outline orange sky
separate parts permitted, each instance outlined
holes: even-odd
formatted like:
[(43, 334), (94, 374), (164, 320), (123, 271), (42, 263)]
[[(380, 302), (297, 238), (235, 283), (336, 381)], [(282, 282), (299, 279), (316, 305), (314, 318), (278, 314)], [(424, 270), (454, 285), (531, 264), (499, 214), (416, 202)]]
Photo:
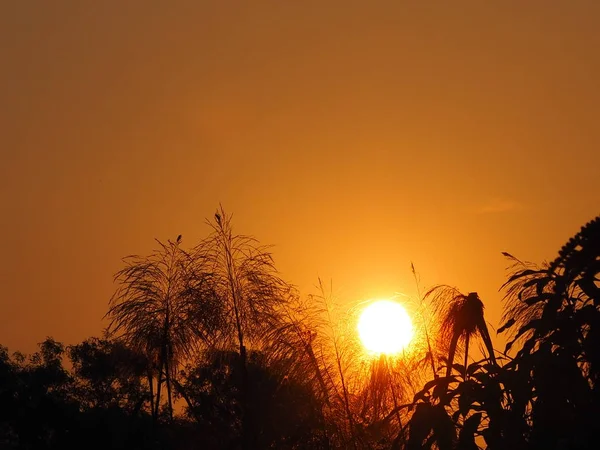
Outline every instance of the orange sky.
[(407, 2), (322, 1), (206, 2), (189, 1), (162, 2), (5, 1), (0, 4), (0, 179), (2, 255), (0, 262), (0, 344), (30, 352), (47, 334), (71, 344), (99, 332), (122, 255), (150, 252), (155, 237), (164, 239), (183, 234), (186, 245), (195, 243), (209, 231), (203, 222), (221, 202), (233, 214), (236, 229), (275, 246), (276, 263), (287, 278), (308, 293), (319, 276), (332, 281), (344, 301), (391, 296), (395, 291), (414, 292), (409, 263), (414, 260), (425, 286), (443, 282), (478, 291), (487, 304), (488, 320), (497, 326), (505, 264), (501, 250), (535, 261), (552, 258), (560, 246), (600, 209), (600, 114), (600, 1)]

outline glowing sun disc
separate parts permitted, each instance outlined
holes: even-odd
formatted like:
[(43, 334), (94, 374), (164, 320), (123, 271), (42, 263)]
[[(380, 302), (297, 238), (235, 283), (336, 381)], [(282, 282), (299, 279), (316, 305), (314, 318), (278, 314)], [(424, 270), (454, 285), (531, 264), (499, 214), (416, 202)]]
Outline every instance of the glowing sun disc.
[(410, 317), (404, 307), (399, 303), (388, 300), (380, 300), (369, 304), (364, 308), (358, 321), (358, 328), (359, 336), (363, 345), (369, 352), (379, 354), (395, 354), (400, 352), (406, 348), (410, 342), (413, 336), (413, 327)]

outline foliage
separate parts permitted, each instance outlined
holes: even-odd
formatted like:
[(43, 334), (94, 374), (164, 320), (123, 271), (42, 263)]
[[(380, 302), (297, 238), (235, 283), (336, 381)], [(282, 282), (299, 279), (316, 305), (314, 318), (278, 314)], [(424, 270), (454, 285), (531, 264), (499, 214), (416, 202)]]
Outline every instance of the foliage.
[[(407, 428), (407, 448), (473, 449), (484, 443), (489, 449), (592, 449), (600, 445), (594, 431), (600, 416), (598, 377), (600, 350), (598, 337), (600, 330), (600, 217), (586, 225), (563, 247), (554, 261), (541, 267), (523, 262), (505, 253), (513, 264), (510, 277), (503, 287), (506, 294), (503, 324), (498, 331), (509, 335), (504, 357), (497, 361), (490, 344), (485, 343), (489, 354), (485, 360), (469, 365), (453, 364), (455, 340), (451, 339), (446, 376), (427, 383), (413, 401), (414, 412)], [(463, 296), (462, 303), (447, 302), (443, 306), (442, 329), (450, 337), (477, 330), (477, 326), (465, 327), (460, 320), (445, 320), (462, 309), (468, 299)], [(483, 306), (478, 304), (466, 315), (474, 319), (470, 324), (483, 323)], [(514, 351), (514, 357), (507, 356), (510, 351)]]
[(180, 247), (181, 236), (176, 241), (158, 242), (160, 248), (148, 257), (132, 256), (125, 258), (125, 267), (114, 276), (119, 286), (110, 302), (110, 308), (106, 316), (110, 319), (109, 331), (135, 350), (145, 355), (148, 362), (147, 373), (154, 418), (158, 415), (161, 402), (161, 387), (166, 382), (169, 413), (172, 416), (172, 397), (171, 382), (184, 358), (190, 358), (198, 348), (200, 343), (206, 343), (221, 325), (219, 321), (222, 316), (219, 310), (221, 306), (213, 291), (206, 274), (196, 270), (194, 259)]
[(433, 288), (426, 293), (425, 298), (431, 297), (440, 326), (438, 339), (442, 347), (449, 341), (446, 377), (450, 376), (451, 369), (454, 362), (454, 358), (460, 341), (464, 342), (464, 349), (465, 369), (467, 364), (470, 340), (475, 335), (480, 336), (486, 348), (491, 362), (495, 362), (494, 350), (484, 316), (484, 305), (476, 292), (472, 292), (467, 295), (463, 294), (454, 287), (440, 285)]
[[(248, 365), (249, 379), (253, 388), (249, 399), (251, 409), (255, 414), (253, 423), (258, 448), (305, 448), (309, 445), (313, 448), (318, 448), (325, 439), (323, 418), (320, 412), (319, 403), (307, 385), (302, 383), (302, 379), (292, 379), (287, 376), (285, 361), (278, 364), (268, 363), (263, 353), (252, 352), (249, 356)], [(187, 417), (195, 420), (212, 438), (204, 444), (209, 448), (219, 448), (238, 445), (242, 442), (242, 424), (240, 419), (243, 408), (239, 381), (242, 377), (239, 361), (239, 355), (235, 352), (208, 352), (202, 362), (188, 368), (182, 373), (183, 389), (191, 399), (186, 410)]]
[(507, 369), (522, 375), (521, 383), (527, 402), (524, 413), (528, 426), (528, 440), (534, 448), (551, 448), (559, 443), (569, 448), (592, 448), (597, 439), (592, 432), (600, 415), (600, 387), (598, 383), (600, 372), (600, 254), (600, 216), (584, 226), (560, 251), (558, 257), (545, 267), (533, 268), (508, 255), (516, 263), (512, 275), (505, 285), (508, 312), (515, 312), (514, 316), (504, 315), (505, 323), (500, 329), (512, 337), (507, 346), (507, 352), (517, 343), (521, 344)]
[(205, 276), (220, 308), (217, 312), (219, 318), (218, 327), (212, 331), (218, 347), (224, 349), (259, 348), (264, 344), (263, 339), (268, 331), (277, 326), (282, 319), (283, 309), (295, 292), (292, 286), (283, 280), (277, 271), (273, 258), (267, 247), (260, 245), (256, 239), (250, 236), (234, 234), (230, 216), (221, 208), (215, 213), (214, 220), (206, 222), (212, 229), (211, 234), (193, 249), (192, 256), (195, 271)]
[(95, 338), (90, 338), (79, 344), (68, 348), (68, 354), (73, 367), (74, 383), (73, 392), (82, 407), (89, 410), (100, 409), (120, 408), (135, 415), (150, 398), (150, 393), (144, 381), (147, 372), (148, 362), (145, 355), (136, 352), (122, 342)]
[(230, 216), (221, 208), (214, 214), (214, 222), (206, 221), (212, 229), (211, 234), (193, 249), (192, 256), (194, 271), (208, 278), (210, 289), (219, 304), (218, 319), (219, 325), (212, 334), (216, 342), (215, 348), (230, 350), (234, 348), (239, 352), (240, 378), (240, 406), (242, 411), (243, 447), (247, 449), (255, 448), (257, 444), (256, 427), (253, 423), (256, 413), (252, 409), (251, 394), (251, 386), (249, 378), (247, 357), (248, 349), (259, 349), (265, 344), (264, 337), (283, 320), (285, 307), (294, 293), (293, 287), (283, 280), (276, 270), (272, 256), (266, 247), (260, 245), (256, 239), (249, 236), (234, 234)]
[[(215, 216), (210, 236), (188, 252), (181, 248), (181, 238), (162, 245), (148, 257), (129, 257), (116, 277), (117, 289), (109, 304), (109, 334), (66, 347), (48, 337), (33, 355), (12, 354), (0, 346), (0, 449), (73, 448), (173, 449), (268, 448), (297, 449), (437, 449), (441, 450), (510, 449), (594, 449), (600, 445), (595, 429), (600, 417), (600, 217), (585, 225), (548, 265), (537, 266), (506, 254), (512, 265), (504, 287), (504, 313), (499, 331), (509, 338), (504, 353), (495, 352), (484, 314), (484, 303), (475, 292), (467, 294), (446, 285), (432, 287), (419, 301), (414, 350), (399, 357), (367, 357), (357, 342), (355, 308), (340, 309), (331, 291), (319, 279), (318, 294), (302, 298), (277, 272), (270, 252), (253, 238), (232, 233), (231, 219), (221, 208)], [(482, 358), (469, 350), (476, 339), (483, 343)], [(166, 386), (166, 400), (160, 391)]]

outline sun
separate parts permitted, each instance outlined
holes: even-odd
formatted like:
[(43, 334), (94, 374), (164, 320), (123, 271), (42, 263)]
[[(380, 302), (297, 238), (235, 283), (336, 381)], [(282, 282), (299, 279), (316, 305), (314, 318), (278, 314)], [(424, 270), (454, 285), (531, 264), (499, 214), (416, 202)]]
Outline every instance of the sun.
[(386, 354), (391, 355), (396, 354), (404, 350), (409, 344), (413, 337), (413, 326), (409, 315), (404, 307), (398, 302), (387, 300), (379, 300), (369, 304), (362, 312), (358, 321), (358, 333), (363, 345), (368, 352), (376, 354)]

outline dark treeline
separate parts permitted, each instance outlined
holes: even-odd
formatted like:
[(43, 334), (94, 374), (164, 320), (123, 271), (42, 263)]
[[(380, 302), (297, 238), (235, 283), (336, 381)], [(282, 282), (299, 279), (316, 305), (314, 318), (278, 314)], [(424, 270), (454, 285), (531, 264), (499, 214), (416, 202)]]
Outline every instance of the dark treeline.
[(512, 266), (504, 286), (504, 312), (498, 332), (506, 336), (506, 349), (497, 349), (484, 315), (484, 304), (475, 292), (464, 293), (448, 285), (434, 286), (410, 304), (416, 334), (409, 350), (398, 357), (368, 358), (357, 341), (354, 310), (342, 310), (326, 286), (319, 282), (319, 293), (304, 298), (278, 274), (268, 249), (251, 237), (234, 234), (230, 218), (221, 208), (210, 222), (211, 234), (195, 246), (184, 249), (181, 237), (159, 245), (152, 255), (127, 257), (115, 278), (116, 290), (108, 305), (106, 333), (68, 347), (48, 337), (34, 354), (25, 355), (0, 347), (0, 449), (110, 448), (135, 449), (464, 449), (600, 449), (596, 427), (600, 420), (600, 217), (585, 225), (559, 252), (555, 260), (538, 266), (505, 254)]

